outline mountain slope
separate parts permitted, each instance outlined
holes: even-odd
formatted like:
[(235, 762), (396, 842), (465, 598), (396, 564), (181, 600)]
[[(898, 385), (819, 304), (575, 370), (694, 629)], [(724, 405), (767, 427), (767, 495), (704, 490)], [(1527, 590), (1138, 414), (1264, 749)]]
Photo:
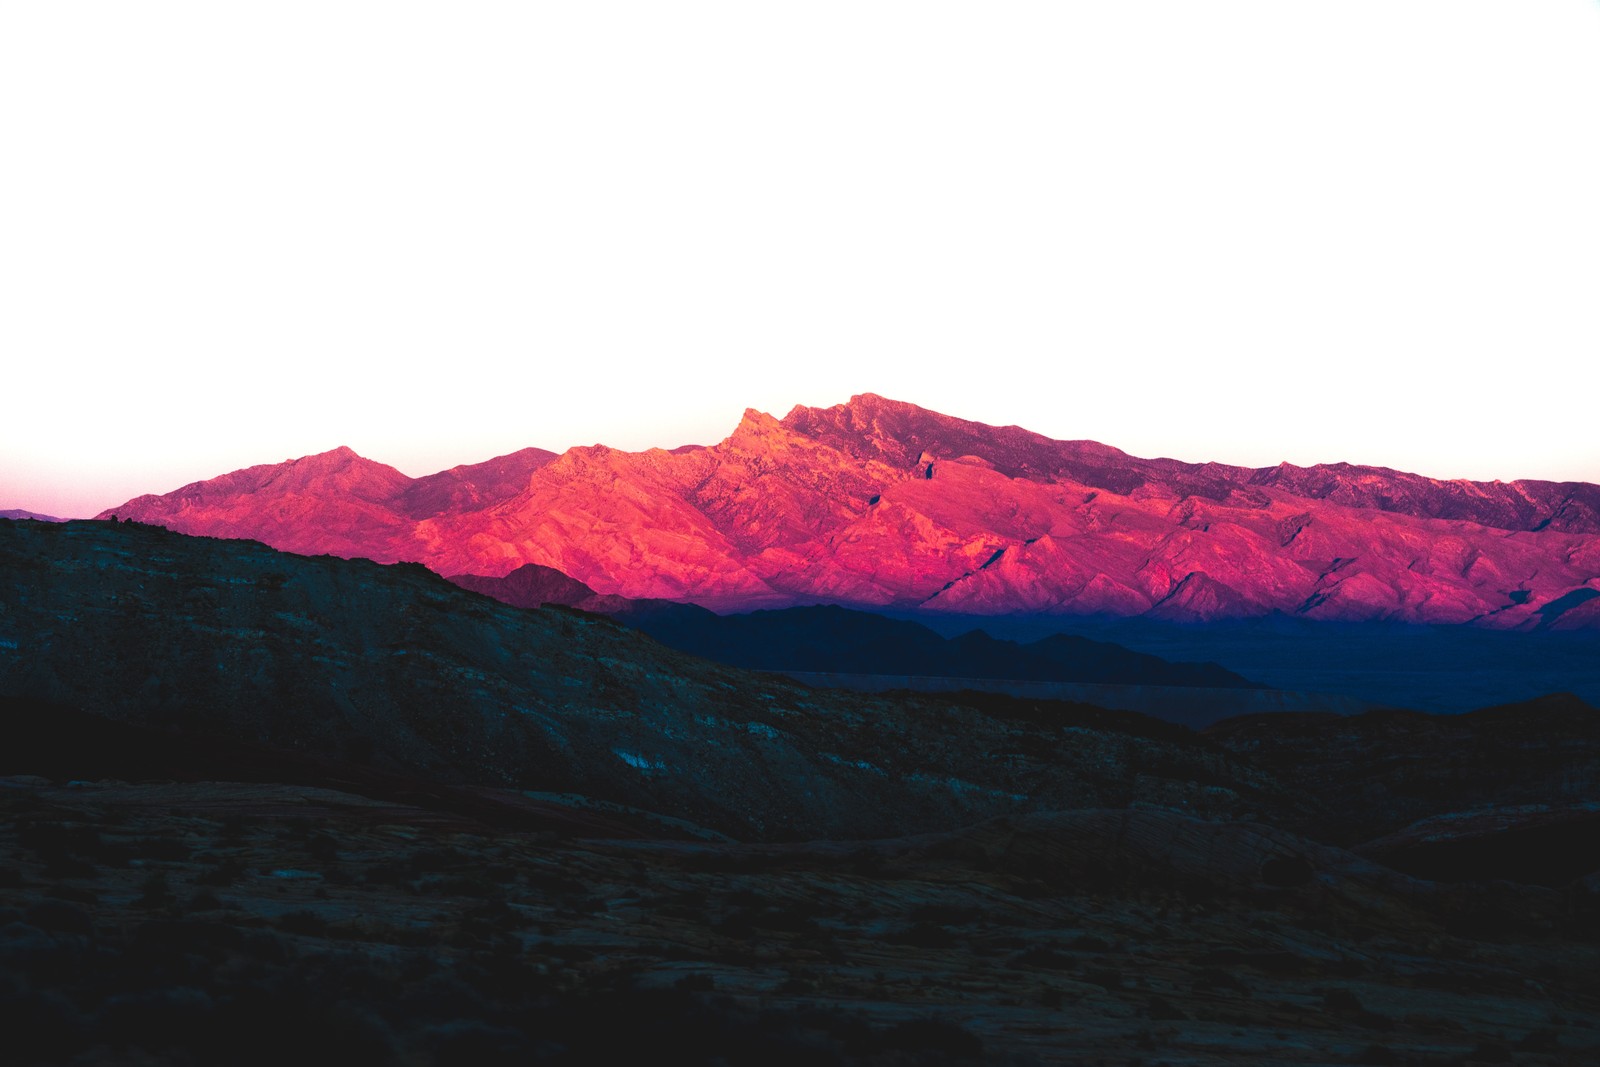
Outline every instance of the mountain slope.
[(604, 595), (683, 600), (723, 610), (820, 602), (979, 614), (1037, 613), (1141, 615), (1188, 621), (1284, 613), (1316, 619), (1380, 619), (1532, 629), (1600, 624), (1600, 609), (1584, 600), (1600, 590), (1600, 487), (1587, 483), (1442, 481), (1394, 471), (1345, 465), (1254, 469), (1132, 457), (1098, 443), (1054, 441), (1016, 427), (987, 427), (867, 394), (829, 409), (797, 407), (782, 420), (751, 410), (727, 439), (715, 446), (629, 453), (598, 446), (516, 460), (511, 475), (474, 481), (470, 492), (442, 492), (343, 450), (268, 468), (253, 468), (112, 509), (122, 515), (192, 533), (256, 537), (284, 549), (421, 562), (438, 572), (500, 576), (530, 563), (558, 570)]
[[(1135, 788), (1194, 812), (1225, 816), (1261, 805), (1266, 785), (1182, 728), (1095, 709), (1030, 711), (1028, 704), (996, 698), (982, 708), (934, 697), (897, 700), (807, 689), (780, 678), (725, 668), (668, 649), (642, 635), (595, 616), (513, 608), (456, 587), (420, 567), (289, 555), (252, 542), (188, 537), (133, 523), (0, 524), (0, 695), (77, 707), (118, 721), (311, 753), (443, 783), (583, 796), (670, 816), (744, 839), (856, 837), (949, 829), (997, 814), (1130, 804)], [(1007, 759), (973, 760), (973, 752), (1015, 754)]]
[(1272, 488), (1297, 497), (1424, 518), (1460, 520), (1507, 530), (1555, 529), (1581, 533), (1600, 533), (1600, 485), (1529, 480), (1483, 483), (1459, 479), (1444, 481), (1389, 469), (1338, 463), (1302, 468), (1286, 463), (1266, 468), (1247, 468), (1214, 463), (1195, 464), (1169, 459), (1140, 459), (1093, 441), (1055, 441), (1017, 427), (992, 427), (947, 416), (866, 393), (827, 409), (798, 406), (783, 420), (783, 425), (861, 458), (881, 458), (900, 466), (914, 465), (924, 452), (930, 457), (977, 456), (1009, 477), (1071, 481), (1127, 496), (1146, 488), (1156, 493), (1198, 497), (1216, 502), (1261, 503), (1251, 487)]
[(182, 487), (168, 494), (142, 496), (101, 514), (158, 524), (178, 532), (261, 540), (285, 551), (370, 558), (383, 563), (411, 559), (396, 547), (405, 542), (416, 523), (445, 512), (467, 510), (500, 501), (524, 488), (531, 474), (555, 458), (555, 454), (534, 447), (476, 464), (459, 466), (420, 479), (410, 479), (395, 468), (363, 458), (345, 445), (337, 449), (276, 464), (259, 465)]

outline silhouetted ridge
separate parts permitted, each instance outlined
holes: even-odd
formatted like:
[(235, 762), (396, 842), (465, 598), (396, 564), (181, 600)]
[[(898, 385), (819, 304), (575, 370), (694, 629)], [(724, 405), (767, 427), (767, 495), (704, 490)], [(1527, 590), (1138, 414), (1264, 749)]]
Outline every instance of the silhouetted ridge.
[(997, 639), (977, 630), (948, 641), (921, 624), (833, 606), (805, 607), (723, 616), (693, 606), (659, 604), (627, 608), (613, 616), (674, 648), (723, 663), (753, 669), (840, 674), (888, 675), (1254, 689), (1256, 684), (1214, 664), (1175, 664), (1110, 643), (1058, 634), (1027, 645)]
[(576, 606), (592, 599), (595, 595), (592, 589), (555, 569), (534, 564), (527, 564), (498, 579), (479, 575), (454, 575), (447, 579), (453, 583), (467, 589), (487, 595), (510, 605), (526, 608), (536, 608), (548, 603)]

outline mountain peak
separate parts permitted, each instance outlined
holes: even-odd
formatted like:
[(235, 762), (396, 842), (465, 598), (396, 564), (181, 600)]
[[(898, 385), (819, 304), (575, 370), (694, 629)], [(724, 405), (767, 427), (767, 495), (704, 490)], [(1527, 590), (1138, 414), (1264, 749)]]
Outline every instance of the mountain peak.
[(301, 457), (283, 464), (284, 474), (295, 479), (326, 477), (337, 477), (347, 488), (359, 482), (371, 491), (385, 496), (400, 491), (413, 481), (393, 467), (362, 456), (348, 446), (340, 446), (330, 450)]
[(739, 423), (728, 439), (731, 443), (736, 440), (744, 441), (768, 439), (784, 433), (786, 428), (784, 424), (771, 415), (753, 408), (746, 408)]
[(845, 406), (852, 409), (863, 410), (871, 410), (888, 408), (920, 411), (925, 410), (909, 402), (894, 400), (872, 392), (865, 392), (852, 395)]
[(347, 464), (352, 461), (373, 462), (365, 459), (347, 445), (343, 445), (321, 453), (310, 454), (287, 462), (330, 467)]
[(823, 417), (828, 417), (836, 420), (848, 417), (862, 425), (868, 424), (872, 419), (887, 416), (900, 417), (949, 418), (910, 402), (892, 399), (875, 393), (865, 392), (852, 395), (847, 402), (826, 407), (809, 407), (805, 405), (795, 405), (783, 421), (788, 424), (790, 420)]

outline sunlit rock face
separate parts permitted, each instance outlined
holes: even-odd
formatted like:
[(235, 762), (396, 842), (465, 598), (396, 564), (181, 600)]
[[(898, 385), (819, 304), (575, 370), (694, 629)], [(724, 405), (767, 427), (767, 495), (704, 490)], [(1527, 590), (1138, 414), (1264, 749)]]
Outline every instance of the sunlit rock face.
[(865, 393), (830, 409), (797, 407), (781, 420), (750, 409), (729, 438), (714, 446), (630, 453), (594, 445), (553, 456), (536, 448), (415, 480), (345, 449), (247, 470), (126, 503), (112, 512), (189, 533), (255, 538), (285, 550), (420, 562), (443, 574), (505, 575), (529, 563), (554, 568), (604, 595), (680, 599), (724, 610), (820, 601), (977, 614), (1032, 613), (1143, 615), (1193, 622), (1284, 613), (1313, 618), (1479, 624), (1503, 628), (1588, 627), (1600, 622), (1600, 488), (1588, 483), (1444, 481), (1386, 469), (1340, 464), (1259, 469), (1136, 458), (1096, 442), (1052, 440), (1016, 427), (990, 427)]

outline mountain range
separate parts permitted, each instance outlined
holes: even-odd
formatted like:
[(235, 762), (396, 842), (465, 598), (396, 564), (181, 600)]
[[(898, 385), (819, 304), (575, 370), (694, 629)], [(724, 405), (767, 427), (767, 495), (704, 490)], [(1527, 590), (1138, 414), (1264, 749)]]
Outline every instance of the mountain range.
[(1107, 615), (1190, 621), (1287, 615), (1311, 619), (1467, 623), (1503, 629), (1588, 628), (1600, 625), (1600, 485), (1579, 482), (1446, 480), (1350, 464), (1256, 468), (1138, 458), (1094, 441), (1056, 441), (1017, 427), (991, 427), (867, 393), (830, 408), (795, 407), (783, 420), (749, 409), (730, 437), (716, 445), (628, 452), (597, 445), (555, 453), (535, 448), (415, 479), (346, 448), (233, 472), (161, 495), (141, 496), (104, 512), (193, 534), (251, 538), (293, 552), (421, 563), (441, 574), (503, 578), (529, 563), (551, 568), (605, 597), (668, 599), (724, 611), (823, 603), (937, 613)]
[[(117, 522), (0, 519), (0, 1012), (18, 1064), (359, 1062), (410, 1067), (659, 1060), (700, 1064), (1351, 1063), (1595, 1063), (1600, 1031), (1600, 714), (1597, 486), (1580, 483), (1467, 483), (1346, 465), (1257, 470), (1144, 459), (860, 395), (844, 406), (746, 417), (721, 444), (642, 452), (532, 449), (415, 479), (345, 449), (237, 472), (111, 509)], [(1425, 715), (1395, 695), (1432, 693), (1460, 715)], [(1377, 688), (1347, 698), (1357, 674)]]

